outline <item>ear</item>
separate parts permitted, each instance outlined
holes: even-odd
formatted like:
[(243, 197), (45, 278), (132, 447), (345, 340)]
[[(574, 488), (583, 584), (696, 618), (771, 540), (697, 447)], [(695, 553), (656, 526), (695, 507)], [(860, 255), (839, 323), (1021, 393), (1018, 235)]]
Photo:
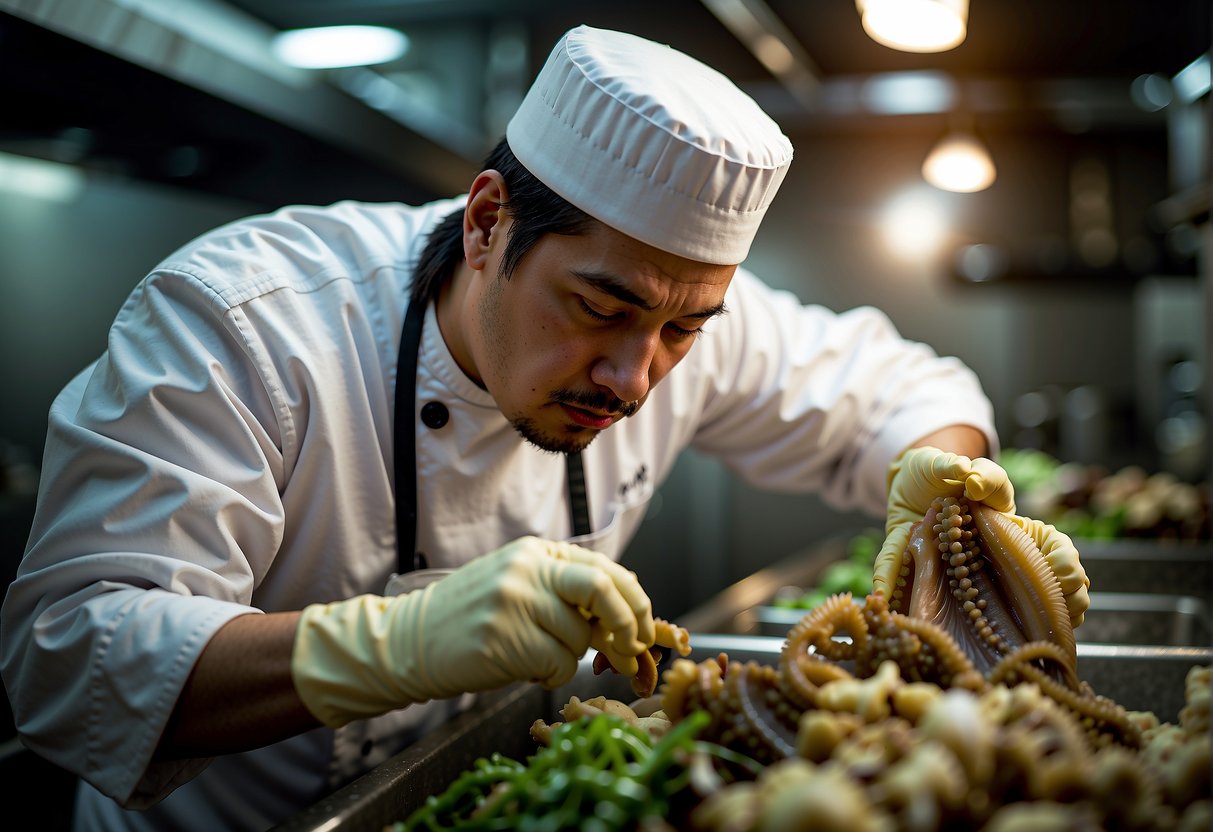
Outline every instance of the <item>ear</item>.
[(495, 170), (486, 170), (479, 173), (470, 189), (463, 220), (463, 243), (465, 260), (472, 269), (479, 270), (484, 268), (493, 244), (496, 240), (495, 236), (502, 233), (506, 213), (502, 205), (509, 198), (502, 174)]

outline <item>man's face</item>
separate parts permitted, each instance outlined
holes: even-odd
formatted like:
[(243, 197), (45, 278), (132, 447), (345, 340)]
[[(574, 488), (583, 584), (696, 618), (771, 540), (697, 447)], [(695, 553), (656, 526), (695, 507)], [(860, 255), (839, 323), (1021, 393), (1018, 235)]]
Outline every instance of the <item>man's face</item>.
[(575, 236), (547, 235), (529, 251), (508, 280), (498, 274), (510, 221), (504, 216), (493, 231), (493, 242), (482, 270), (476, 272), (466, 311), (475, 310), (474, 320), (464, 319), (473, 373), (493, 396), (502, 412), (528, 441), (550, 452), (575, 452), (588, 446), (599, 432), (639, 410), (651, 389), (686, 355), (710, 319), (724, 311), (724, 297), (736, 267), (704, 264), (664, 252), (595, 222), (589, 233)]

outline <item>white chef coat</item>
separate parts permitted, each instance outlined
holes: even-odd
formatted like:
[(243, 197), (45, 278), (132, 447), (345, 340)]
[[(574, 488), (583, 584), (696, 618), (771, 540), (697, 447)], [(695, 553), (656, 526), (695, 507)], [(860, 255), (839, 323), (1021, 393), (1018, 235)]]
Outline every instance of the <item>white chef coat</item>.
[[(417, 208), (344, 202), (327, 207), (295, 207), (217, 228), (170, 256), (137, 286), (118, 314), (102, 357), (70, 382), (52, 405), (38, 508), (26, 556), (4, 604), (0, 662), (23, 740), (37, 752), (88, 781), (77, 804), (80, 828), (256, 829), (280, 821), (396, 752), (409, 737), (443, 716), (416, 706), (334, 732), (323, 728), (257, 751), (213, 760), (152, 761), (151, 756), (197, 655), (217, 629), (237, 614), (284, 610), (381, 590), (395, 565), (393, 413), (397, 352), (413, 265), (432, 225), (464, 202), (460, 197)], [(958, 362), (900, 338), (884, 314), (866, 307), (838, 315), (768, 288), (740, 268), (725, 298), (729, 313), (711, 321), (687, 356), (654, 391), (638, 414), (603, 432), (583, 454), (593, 533), (575, 540), (617, 558), (639, 526), (650, 498), (688, 444), (718, 456), (737, 474), (757, 486), (785, 492), (816, 492), (837, 509), (862, 507), (883, 515), (887, 464), (908, 443), (948, 424), (973, 424), (996, 446), (991, 409), (973, 374)], [(442, 340), (432, 306), (426, 314), (418, 364), (415, 424), (418, 482), (418, 547), (434, 566), (456, 566), (526, 533), (565, 540), (571, 536), (564, 459), (524, 443), (484, 392), (461, 373)], [(436, 400), (450, 410), (449, 422), (432, 430), (419, 417), (421, 407)]]

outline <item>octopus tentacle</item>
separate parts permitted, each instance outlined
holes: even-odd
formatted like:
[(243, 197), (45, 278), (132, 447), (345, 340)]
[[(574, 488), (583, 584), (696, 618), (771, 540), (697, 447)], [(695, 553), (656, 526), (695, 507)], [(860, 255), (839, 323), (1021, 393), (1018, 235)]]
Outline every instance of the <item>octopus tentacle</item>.
[(1028, 663), (1043, 660), (1056, 662), (1063, 675), (1063, 679), (1073, 691), (1081, 691), (1081, 683), (1075, 670), (1068, 665), (1063, 648), (1055, 643), (1044, 641), (1038, 641), (1025, 644), (1003, 658), (986, 676), (991, 683), (1003, 682), (1022, 666)]
[[(1052, 802), (1049, 818), (1098, 824), (1114, 819), (1113, 828), (1150, 828), (1150, 818), (1179, 818), (1179, 811), (1208, 798), (1209, 745), (1192, 741), (1210, 724), (1209, 674), (1193, 676), (1186, 715), (1190, 728), (1152, 725), (1091, 690), (1078, 676), (1076, 647), (1060, 586), (1034, 541), (1002, 514), (962, 499), (937, 500), (911, 532), (892, 599), (873, 593), (859, 606), (849, 594), (836, 595), (812, 610), (788, 632), (776, 669), (718, 659), (690, 667), (678, 663), (666, 674), (663, 708), (674, 722), (693, 709), (707, 709), (712, 719), (703, 736), (740, 747), (765, 763), (799, 755), (866, 787), (875, 809), (909, 828), (1009, 828), (1027, 816), (1004, 812), (1001, 807), (1021, 801)], [(1130, 827), (1109, 816), (1107, 808), (1132, 804)], [(1150, 735), (1148, 750), (1138, 753), (1144, 732)], [(918, 743), (933, 743), (934, 751), (914, 751)]]
[[(792, 628), (787, 635), (781, 656), (807, 651), (810, 646), (820, 655), (836, 661), (852, 660), (856, 653), (865, 649), (868, 637), (868, 626), (860, 606), (855, 604), (850, 593), (841, 593), (826, 600)], [(848, 634), (852, 640), (850, 644), (834, 641), (834, 636)]]
[(984, 689), (985, 682), (971, 660), (942, 628), (925, 620), (913, 618), (890, 611), (883, 596), (873, 595), (868, 598), (863, 611), (872, 636), (869, 640), (870, 648), (855, 658), (857, 671), (862, 676), (872, 675), (882, 661), (893, 660), (901, 667), (903, 676), (910, 682), (926, 681), (937, 682), (945, 687), (963, 687), (978, 691)]
[[(839, 666), (827, 660), (827, 654), (836, 661), (853, 658), (854, 649), (866, 649), (868, 644), (868, 626), (861, 610), (853, 601), (849, 592), (832, 597), (809, 613), (789, 631), (780, 655), (780, 683), (785, 695), (802, 709), (814, 707), (818, 689), (825, 683), (852, 676)], [(852, 644), (840, 646), (833, 641), (833, 635), (844, 631), (852, 637)], [(809, 653), (810, 646), (817, 652)]]
[(1017, 661), (1018, 653), (1010, 656), (1001, 672), (1001, 682), (1010, 685), (1030, 681), (1049, 697), (1075, 714), (1085, 727), (1093, 745), (1103, 745), (1113, 741), (1134, 748), (1140, 747), (1142, 742), (1142, 730), (1125, 709), (1108, 698), (1093, 694), (1087, 686), (1081, 686), (1077, 691), (1064, 686), (1043, 670), (1028, 661), (1038, 649), (1045, 649), (1040, 645), (1027, 645), (1031, 650), (1023, 651), (1026, 658)]
[[(1060, 646), (1067, 656), (1074, 657), (1076, 653), (1075, 639), (1061, 586), (1052, 569), (1031, 538), (1003, 514), (979, 503), (972, 507), (973, 521), (987, 550), (987, 557), (999, 574), (999, 582), (1008, 596), (1030, 602), (1013, 605), (1028, 641), (1051, 640)], [(1070, 658), (1069, 665), (1073, 665), (1077, 659)]]
[(785, 696), (802, 709), (816, 707), (818, 691), (823, 685), (842, 679), (853, 678), (851, 674), (841, 667), (812, 654), (792, 655), (780, 663), (780, 686)]
[(737, 725), (744, 734), (752, 757), (765, 762), (796, 756), (795, 739), (795, 729), (789, 727), (779, 718), (767, 697), (767, 693), (777, 689), (776, 669), (748, 662), (744, 665), (731, 665), (726, 678), (726, 694), (734, 701), (737, 714), (741, 717)]

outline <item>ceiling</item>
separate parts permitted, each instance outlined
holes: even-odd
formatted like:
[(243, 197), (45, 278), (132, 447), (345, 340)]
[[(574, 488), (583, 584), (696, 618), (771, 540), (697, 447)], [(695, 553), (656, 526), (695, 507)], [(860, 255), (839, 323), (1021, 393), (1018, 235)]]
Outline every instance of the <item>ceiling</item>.
[[(496, 138), (514, 104), (560, 34), (579, 23), (627, 30), (677, 47), (730, 75), (776, 117), (793, 139), (866, 130), (895, 131), (941, 113), (888, 115), (865, 100), (866, 83), (887, 73), (929, 71), (951, 86), (951, 107), (973, 111), (992, 129), (1051, 131), (1061, 136), (1093, 132), (1165, 131), (1165, 114), (1134, 106), (1129, 85), (1141, 75), (1172, 76), (1210, 49), (1209, 0), (970, 0), (968, 40), (946, 53), (918, 55), (890, 50), (865, 36), (853, 0), (614, 0), (602, 3), (537, 0), (197, 0), (90, 0), (90, 5), (0, 0), (0, 88), (6, 100), (6, 117), (0, 125), (0, 150), (45, 156), (261, 202), (320, 201), (345, 196), (372, 199), (422, 199), (453, 192)], [(278, 28), (369, 22), (397, 27), (409, 34), (414, 48), (399, 62), (374, 68), (304, 75), (268, 65), (263, 55), (269, 35)], [(750, 10), (799, 57), (794, 69), (778, 78), (764, 67), (719, 10), (731, 6)]]
[[(786, 27), (826, 76), (926, 68), (970, 75), (1079, 76), (1124, 76), (1142, 72), (1174, 73), (1209, 47), (1209, 3), (1199, 0), (970, 0), (968, 39), (957, 48), (944, 53), (917, 55), (892, 50), (870, 41), (861, 27), (854, 0), (766, 0), (764, 4)], [(230, 0), (232, 4), (278, 28), (371, 22), (421, 32), (444, 26), (489, 27), (503, 21), (522, 21), (537, 47), (551, 43), (565, 30), (581, 23), (626, 30), (665, 42), (710, 62), (743, 84), (767, 79), (767, 73), (747, 53), (710, 9), (728, 4), (692, 0), (612, 0), (608, 2), (569, 2), (565, 0), (372, 0)]]
[(746, 88), (762, 90), (774, 79), (725, 21), (728, 7), (747, 9), (797, 48), (808, 72), (821, 81), (896, 71), (936, 70), (962, 81), (992, 81), (1018, 85), (1064, 80), (1078, 82), (1107, 80), (1127, 83), (1142, 73), (1173, 75), (1210, 47), (1210, 3), (1200, 0), (971, 0), (968, 38), (959, 47), (943, 53), (919, 55), (889, 49), (870, 39), (862, 29), (854, 0), (613, 0), (609, 2), (568, 2), (564, 0), (517, 0), (508, 4), (486, 0), (233, 0), (232, 4), (277, 28), (359, 23), (385, 24), (412, 34), (419, 48), (414, 60), (441, 63), (447, 55), (426, 53), (427, 40), (440, 42), (454, 30), (487, 43), (496, 27), (517, 25), (531, 49), (528, 76), (533, 74), (561, 33), (581, 23), (630, 31), (674, 46), (718, 68)]

